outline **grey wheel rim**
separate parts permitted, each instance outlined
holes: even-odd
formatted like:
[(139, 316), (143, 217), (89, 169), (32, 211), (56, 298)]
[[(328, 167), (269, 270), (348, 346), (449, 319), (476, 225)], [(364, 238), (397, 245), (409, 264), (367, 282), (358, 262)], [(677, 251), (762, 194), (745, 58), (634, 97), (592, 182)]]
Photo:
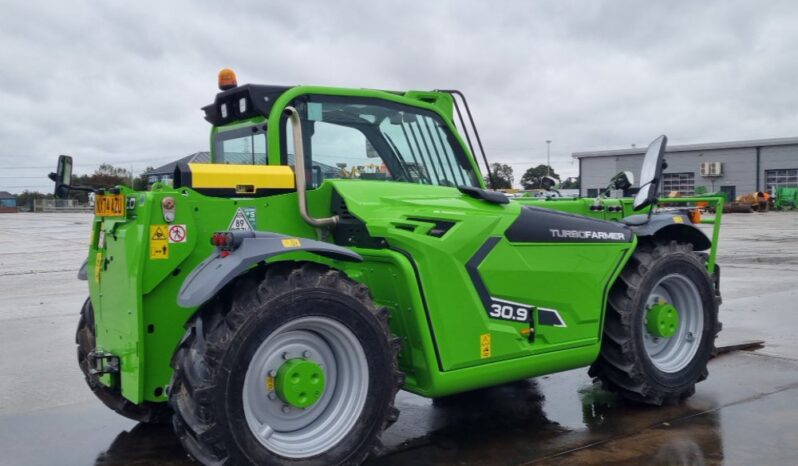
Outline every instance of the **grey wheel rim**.
[(642, 328), (646, 353), (654, 366), (661, 371), (668, 373), (675, 373), (685, 368), (694, 358), (701, 343), (704, 324), (703, 302), (697, 287), (688, 277), (678, 273), (668, 275), (659, 280), (653, 288), (646, 301), (644, 313), (653, 305), (664, 302), (672, 304), (676, 308), (679, 318), (679, 325), (674, 335), (668, 338), (657, 337), (649, 333), (646, 327), (645, 313), (642, 322)]
[[(278, 455), (290, 458), (306, 458), (326, 452), (339, 443), (353, 428), (364, 407), (368, 392), (369, 372), (365, 353), (358, 339), (351, 330), (336, 320), (319, 316), (311, 316), (294, 320), (280, 327), (262, 342), (250, 361), (243, 386), (243, 407), (247, 423), (252, 433), (265, 448)], [(299, 357), (311, 360), (323, 368), (326, 380), (324, 393), (318, 401), (306, 410), (287, 405), (268, 388), (267, 379), (275, 374), (286, 360)]]

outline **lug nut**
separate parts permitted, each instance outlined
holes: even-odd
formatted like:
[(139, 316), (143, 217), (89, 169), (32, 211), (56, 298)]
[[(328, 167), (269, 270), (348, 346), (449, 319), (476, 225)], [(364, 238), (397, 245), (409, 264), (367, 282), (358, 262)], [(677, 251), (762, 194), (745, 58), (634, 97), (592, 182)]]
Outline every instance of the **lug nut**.
[(304, 358), (309, 359), (311, 356), (312, 355), (310, 351), (304, 351), (302, 354)]
[(282, 355), (282, 359), (286, 360), (290, 357), (289, 356), (288, 352), (283, 352)]
[(273, 400), (272, 401), (276, 399), (276, 393), (272, 392), (271, 391), (268, 395), (269, 400)]
[(275, 377), (276, 375), (276, 371), (274, 370), (270, 370), (268, 373), (269, 376), (271, 377)]
[(290, 412), (290, 407), (287, 405), (283, 405), (282, 410), (282, 412), (287, 414), (288, 413)]

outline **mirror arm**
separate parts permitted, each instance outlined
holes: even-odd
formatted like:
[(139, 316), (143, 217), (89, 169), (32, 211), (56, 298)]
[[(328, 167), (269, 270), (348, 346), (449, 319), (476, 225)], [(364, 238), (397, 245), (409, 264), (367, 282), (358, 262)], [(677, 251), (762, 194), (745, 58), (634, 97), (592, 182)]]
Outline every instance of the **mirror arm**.
[[(76, 185), (68, 185), (64, 184), (60, 186), (67, 188), (67, 190), (81, 191), (88, 192), (97, 192), (97, 189), (93, 188)], [(55, 172), (51, 172), (47, 175), (49, 179), (57, 183), (57, 175)]]

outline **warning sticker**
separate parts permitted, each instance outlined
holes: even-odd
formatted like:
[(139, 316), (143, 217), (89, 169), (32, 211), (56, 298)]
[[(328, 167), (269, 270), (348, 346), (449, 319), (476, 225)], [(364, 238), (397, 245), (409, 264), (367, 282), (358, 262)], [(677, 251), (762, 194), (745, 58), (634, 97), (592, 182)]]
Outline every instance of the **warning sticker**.
[(267, 391), (274, 391), (275, 388), (274, 377), (270, 376), (267, 376), (266, 381), (266, 387)]
[(187, 231), (186, 226), (181, 224), (182, 225), (170, 225), (168, 235), (170, 243), (181, 243), (186, 242), (187, 236)]
[(301, 243), (299, 239), (295, 238), (286, 238), (281, 240), (282, 246), (285, 248), (294, 248), (301, 247)]
[(256, 222), (256, 217), (255, 208), (238, 208), (227, 230), (235, 230), (252, 231)]
[(103, 264), (103, 254), (100, 252), (96, 253), (95, 262), (94, 274), (95, 282), (98, 283), (100, 282), (100, 274)]
[(150, 225), (150, 259), (153, 260), (168, 259), (169, 247), (169, 240), (167, 236), (168, 230), (168, 226), (164, 224), (160, 225)]
[(491, 334), (487, 333), (489, 334), (484, 334), (480, 335), (480, 355), (481, 359), (485, 359), (491, 357)]

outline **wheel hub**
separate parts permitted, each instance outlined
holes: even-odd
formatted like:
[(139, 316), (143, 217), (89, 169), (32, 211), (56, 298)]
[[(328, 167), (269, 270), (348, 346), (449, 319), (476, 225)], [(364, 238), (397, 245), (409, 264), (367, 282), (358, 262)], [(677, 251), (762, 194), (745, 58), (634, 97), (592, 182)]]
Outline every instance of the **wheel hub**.
[(679, 323), (679, 317), (676, 308), (671, 304), (665, 302), (661, 302), (652, 305), (647, 312), (646, 317), (646, 329), (652, 336), (662, 338), (670, 338), (676, 333)]
[(286, 361), (278, 370), (274, 381), (275, 391), (278, 397), (285, 403), (296, 408), (305, 409), (316, 403), (322, 396), (324, 392), (325, 380), (323, 369), (315, 362), (304, 358), (294, 358)]

